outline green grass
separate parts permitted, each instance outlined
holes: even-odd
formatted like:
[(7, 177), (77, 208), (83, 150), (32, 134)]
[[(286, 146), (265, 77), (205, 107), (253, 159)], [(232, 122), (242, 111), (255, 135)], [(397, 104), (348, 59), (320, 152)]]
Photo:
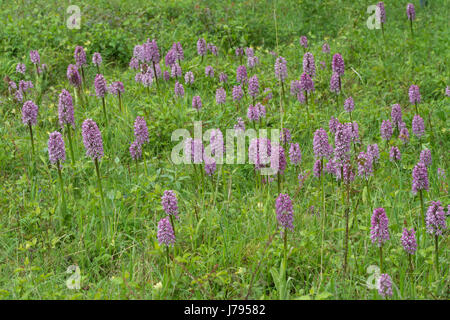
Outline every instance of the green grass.
[[(29, 132), (21, 121), (21, 105), (12, 101), (5, 83), (0, 83), (0, 182), (0, 297), (4, 299), (297, 299), (381, 299), (376, 290), (367, 288), (367, 267), (379, 264), (378, 249), (370, 242), (370, 219), (374, 208), (383, 207), (387, 211), (391, 240), (383, 247), (385, 272), (391, 276), (394, 284), (393, 299), (448, 299), (449, 273), (448, 231), (439, 241), (439, 275), (434, 270), (434, 240), (420, 224), (420, 198), (411, 193), (412, 169), (419, 160), (420, 149), (430, 148), (434, 162), (429, 169), (430, 191), (424, 193), (427, 208), (429, 200), (440, 200), (445, 208), (448, 204), (448, 179), (444, 191), (439, 184), (436, 168), (448, 169), (450, 98), (445, 97), (445, 87), (449, 84), (448, 15), (449, 3), (435, 0), (429, 8), (423, 8), (415, 1), (417, 16), (414, 26), (415, 39), (411, 37), (404, 1), (385, 1), (387, 16), (384, 42), (380, 30), (369, 30), (366, 25), (368, 1), (163, 1), (108, 1), (98, 0), (82, 7), (82, 29), (68, 30), (65, 23), (68, 1), (1, 1), (1, 19), (7, 23), (0, 31), (0, 72), (17, 82), (20, 78), (14, 69), (19, 61), (27, 64), (26, 78), (36, 84), (29, 97), (39, 105), (38, 125), (34, 127), (36, 159), (32, 162)], [(281, 123), (291, 130), (293, 142), (299, 142), (302, 153), (301, 170), (312, 171), (314, 160), (312, 145), (313, 132), (320, 127), (327, 129), (331, 115), (343, 122), (351, 121), (343, 108), (343, 97), (352, 96), (356, 102), (352, 120), (358, 121), (362, 151), (368, 144), (379, 143), (380, 159), (368, 188), (359, 176), (352, 184), (347, 275), (342, 272), (345, 226), (341, 188), (329, 174), (325, 178), (326, 219), (322, 241), (321, 182), (311, 174), (299, 192), (296, 169), (288, 163), (282, 188), (293, 199), (295, 231), (288, 234), (287, 278), (276, 280), (283, 257), (283, 241), (277, 229), (275, 201), (278, 194), (276, 181), (257, 190), (252, 164), (219, 166), (213, 179), (206, 177), (203, 188), (191, 165), (172, 165), (170, 158), (172, 147), (171, 134), (177, 127), (193, 131), (193, 121), (199, 117), (191, 107), (192, 96), (199, 94), (204, 102), (200, 115), (204, 132), (210, 128), (231, 129), (239, 116), (245, 119), (250, 99), (244, 97), (238, 112), (230, 96), (239, 61), (233, 54), (237, 46), (253, 46), (261, 64), (248, 75), (258, 74), (261, 89), (272, 88), (273, 98), (266, 104), (267, 116), (262, 127), (279, 128)], [(73, 52), (77, 45), (84, 46), (88, 55), (86, 107), (75, 106), (76, 127), (73, 139), (76, 162), (71, 166), (68, 142), (65, 137), (67, 160), (62, 171), (69, 220), (64, 222), (61, 217), (58, 172), (48, 161), (47, 142), (49, 133), (58, 129), (58, 95), (64, 87), (73, 93), (65, 74), (68, 64), (74, 63)], [(174, 79), (151, 88), (149, 93), (134, 81), (135, 72), (127, 68), (134, 46), (154, 37), (165, 54), (174, 41), (181, 41), (185, 54), (181, 69), (194, 72), (195, 85), (184, 85), (185, 98), (174, 99)], [(298, 42), (300, 35), (306, 35), (317, 65), (315, 101), (308, 112), (289, 93), (289, 82), (300, 77), (303, 51)], [(180, 220), (176, 222), (177, 243), (170, 251), (172, 261), (167, 267), (165, 248), (159, 246), (156, 235), (158, 221), (165, 216), (160, 200), (164, 190), (176, 190), (180, 209)], [(396, 136), (388, 143), (400, 147), (402, 159), (398, 165), (389, 161), (389, 151), (380, 137), (379, 130), (382, 120), (390, 118), (391, 106), (400, 103), (411, 138), (409, 144), (403, 144)], [(81, 124), (87, 117), (97, 121), (102, 133), (105, 155), (100, 164), (105, 202), (102, 210), (93, 160), (86, 157), (81, 135)], [(93, 82), (97, 69), (91, 64), (92, 52), (101, 52), (104, 60), (101, 70), (108, 82), (120, 80), (124, 83), (123, 112), (119, 114), (117, 98), (108, 94), (109, 125), (105, 127), (101, 100), (95, 97)], [(330, 44), (331, 54), (342, 53), (346, 67), (338, 111), (334, 95), (329, 90), (331, 56), (325, 56), (320, 49), (325, 40)], [(150, 133), (150, 142), (144, 147), (145, 159), (137, 165), (130, 159), (128, 147), (133, 140), (133, 123), (137, 115), (145, 117)], [(289, 62), (285, 113), (282, 121), (279, 114), (280, 90), (274, 75), (274, 58), (269, 51), (279, 52)], [(409, 104), (408, 89), (411, 84), (419, 85), (422, 98), (419, 110), (425, 121), (426, 135), (419, 140), (412, 134), (411, 123), (415, 108)], [(415, 227), (419, 247), (413, 258), (414, 272), (408, 272), (408, 258), (399, 241), (405, 221), (408, 228)], [(49, 66), (49, 77), (36, 83), (28, 52), (33, 49), (39, 50), (41, 61)], [(196, 52), (196, 41), (200, 36), (219, 47), (219, 57), (208, 55), (203, 64)], [(227, 105), (216, 106), (215, 97), (220, 72), (228, 73)], [(81, 277), (81, 290), (71, 290), (66, 287), (67, 267), (79, 265)], [(215, 79), (205, 78), (205, 65), (214, 66)], [(323, 71), (317, 63), (326, 60), (327, 68)], [(320, 210), (319, 214), (310, 214), (311, 205)], [(431, 133), (428, 118), (434, 126)]]

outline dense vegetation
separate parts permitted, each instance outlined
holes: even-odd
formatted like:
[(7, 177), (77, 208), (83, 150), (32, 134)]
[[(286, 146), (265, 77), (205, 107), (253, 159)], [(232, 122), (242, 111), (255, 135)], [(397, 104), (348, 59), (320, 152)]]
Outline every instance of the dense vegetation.
[[(382, 30), (367, 28), (367, 7), (376, 2), (343, 0), (339, 1), (194, 1), (94, 0), (81, 5), (81, 29), (67, 28), (69, 1), (1, 1), (0, 58), (0, 118), (0, 298), (9, 299), (383, 299), (376, 288), (368, 287), (374, 274), (367, 267), (380, 265), (380, 249), (371, 240), (371, 219), (375, 208), (385, 208), (390, 238), (382, 245), (383, 272), (392, 278), (392, 299), (449, 299), (448, 229), (436, 237), (428, 232), (423, 218), (434, 201), (439, 201), (448, 216), (448, 167), (450, 99), (445, 89), (450, 85), (448, 38), (448, 1), (432, 1), (426, 8), (413, 1), (416, 12), (412, 34), (406, 12), (407, 1), (385, 1), (386, 19)], [(235, 126), (240, 116), (248, 128), (289, 128), (292, 143), (298, 143), (301, 151), (300, 166), (291, 164), (289, 142), (285, 146), (287, 166), (283, 174), (263, 184), (251, 163), (218, 165), (212, 176), (202, 173), (205, 166), (175, 165), (171, 159), (173, 131), (182, 127), (193, 133), (193, 120), (202, 120), (203, 132), (217, 127), (224, 133)], [(313, 140), (317, 129), (324, 128), (333, 147), (336, 137), (328, 125), (333, 116), (343, 123), (357, 121), (360, 133), (348, 152), (354, 179), (345, 184), (324, 169), (318, 179)], [(147, 88), (135, 81), (138, 70), (128, 67), (136, 46), (149, 40), (157, 40), (161, 70), (171, 72), (164, 59), (175, 41), (183, 46), (182, 76), (156, 80)], [(160, 200), (166, 190), (173, 190), (178, 201), (178, 219), (173, 219), (177, 238), (172, 248), (158, 242), (158, 224), (167, 214)], [(304, 52), (311, 52), (315, 59), (314, 91), (306, 104), (291, 94), (291, 82), (302, 78)], [(103, 140), (104, 155), (99, 161), (99, 179), (94, 162), (86, 153), (81, 126), (88, 117), (97, 123)], [(66, 129), (61, 130), (58, 115), (59, 96), (64, 88), (73, 96), (75, 125), (72, 136), (74, 162), (69, 147)], [(94, 80), (98, 71), (91, 59), (95, 51), (104, 58), (98, 69), (109, 85), (116, 80), (124, 83), (120, 108), (117, 94), (105, 94), (107, 122)], [(288, 230), (286, 245), (277, 219), (276, 200), (280, 193), (289, 195), (293, 205), (293, 230)], [(69, 64), (75, 64), (74, 49), (82, 45), (87, 55), (83, 87), (78, 92), (65, 75)], [(238, 85), (236, 69), (245, 64), (249, 77), (258, 76), (259, 92), (253, 100), (247, 88), (239, 103), (233, 99), (233, 87)], [(49, 161), (48, 135), (56, 130), (63, 134), (66, 156), (59, 179), (57, 166)], [(410, 136), (405, 142), (396, 126), (387, 140), (380, 135), (383, 120), (391, 120), (392, 105), (399, 104)], [(130, 144), (135, 140), (133, 124), (138, 116), (145, 118), (150, 140), (142, 146), (143, 157), (134, 162), (130, 154)], [(428, 191), (413, 193), (413, 169), (422, 161), (423, 150), (431, 150), (431, 163), (426, 166), (429, 182)], [(375, 143), (380, 151), (369, 179), (359, 176), (359, 154)], [(338, 52), (346, 62), (340, 95), (330, 91), (333, 57)], [(32, 127), (34, 154), (31, 145), (29, 126), (22, 122), (22, 107), (30, 99), (38, 106), (37, 124)], [(401, 242), (403, 229), (414, 228), (418, 249), (409, 256)], [(267, 113), (261, 122), (251, 122), (247, 116), (248, 106), (257, 102), (264, 104)], [(34, 83), (21, 102), (16, 100), (9, 80), (19, 85), (20, 79)], [(81, 289), (69, 289), (65, 282), (71, 275), (65, 271), (74, 264), (80, 268)], [(279, 55), (287, 60), (287, 76), (282, 87), (273, 69)], [(217, 57), (210, 51), (203, 57), (197, 54), (197, 42), (201, 37), (218, 49)], [(412, 122), (417, 113), (424, 119), (425, 133), (419, 137), (413, 133)], [(420, 103), (411, 105), (410, 85), (420, 87)], [(40, 56), (40, 74), (30, 59), (30, 50), (37, 50)], [(227, 102), (218, 105), (215, 90), (224, 87)], [(190, 106), (194, 95), (202, 97), (202, 107), (198, 112)], [(249, 46), (259, 60), (255, 67), (248, 66)], [(346, 113), (343, 101), (352, 96), (355, 110)], [(390, 151), (395, 146), (401, 153), (401, 160), (391, 162)], [(173, 92), (177, 81), (185, 88), (181, 98)], [(185, 83), (185, 73), (193, 72), (194, 84)], [(16, 72), (17, 63), (25, 63), (26, 73)], [(205, 76), (206, 66), (213, 66), (214, 77)], [(307, 48), (300, 46), (300, 36), (307, 36)], [(244, 48), (244, 56), (235, 56), (236, 48)], [(225, 83), (218, 78), (223, 71), (229, 78)], [(330, 53), (323, 52), (323, 43), (329, 43)], [(263, 90), (270, 87), (272, 98)]]

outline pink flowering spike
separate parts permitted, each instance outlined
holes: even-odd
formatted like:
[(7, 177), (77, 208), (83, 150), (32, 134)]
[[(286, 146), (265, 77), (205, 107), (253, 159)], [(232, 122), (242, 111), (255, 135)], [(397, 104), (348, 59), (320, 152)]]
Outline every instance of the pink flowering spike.
[(389, 275), (387, 274), (381, 274), (381, 275), (378, 281), (379, 281), (378, 286), (379, 287), (378, 292), (380, 295), (384, 297), (389, 296), (389, 297), (392, 296), (393, 292), (392, 291), (392, 281)]
[(400, 125), (402, 122), (402, 110), (400, 105), (398, 104), (394, 104), (393, 106), (392, 104), (391, 115), (391, 120), (394, 126), (395, 126), (400, 129)]
[(382, 24), (384, 24), (386, 21), (386, 14), (384, 4), (383, 2), (379, 2), (378, 4), (377, 2), (377, 17), (381, 23)]
[(256, 138), (251, 140), (248, 151), (249, 155), (249, 162), (255, 165), (255, 170), (259, 170), (269, 164), (270, 164), (271, 150), (271, 143), (269, 139), (265, 138)]
[(254, 107), (256, 106), (250, 105), (249, 105), (247, 113), (247, 116), (250, 121), (258, 121), (259, 119), (259, 114), (257, 108)]
[(237, 124), (234, 125), (234, 130), (237, 132), (241, 132), (241, 133), (245, 131), (245, 124), (242, 118), (240, 117), (238, 118), (237, 119)]
[(175, 96), (179, 98), (179, 97), (183, 97), (185, 92), (184, 93), (184, 89), (182, 85), (182, 84), (177, 81), (176, 81), (174, 90), (175, 94)]
[(337, 130), (337, 128), (340, 123), (338, 119), (333, 117), (333, 115), (329, 121), (329, 129), (331, 133), (335, 134)]
[(22, 109), (22, 120), (23, 124), (31, 126), (37, 124), (38, 107), (33, 101), (29, 100), (24, 103)]
[(92, 59), (92, 63), (98, 67), (99, 66), (102, 64), (102, 57), (100, 53), (96, 52), (93, 55)]
[(248, 89), (249, 95), (253, 97), (254, 98), (258, 95), (259, 91), (259, 84), (258, 77), (255, 75), (251, 77), (248, 82)]
[(138, 70), (139, 68), (139, 61), (136, 57), (132, 57), (129, 64), (129, 67), (132, 69)]
[(146, 122), (144, 118), (140, 116), (137, 116), (135, 121), (134, 124), (134, 134), (137, 142), (142, 145), (149, 142), (149, 135), (147, 126)]
[(427, 167), (431, 166), (432, 162), (432, 160), (431, 151), (429, 149), (425, 149), (421, 151), (420, 156), (420, 162), (421, 162), (427, 166)]
[(303, 72), (307, 74), (312, 78), (314, 78), (316, 73), (315, 62), (313, 54), (309, 52), (306, 52), (303, 57)]
[(200, 97), (201, 96), (194, 96), (192, 99), (192, 107), (198, 111), (202, 108), (202, 101)]
[(419, 87), (416, 85), (411, 85), (409, 89), (409, 99), (411, 104), (416, 105), (414, 104), (419, 104), (421, 101), (421, 97)]
[(239, 66), (238, 67), (236, 73), (236, 81), (241, 84), (245, 83), (248, 81), (247, 76), (247, 70), (245, 66), (243, 65)]
[(322, 160), (318, 159), (314, 162), (313, 169), (313, 175), (318, 178), (320, 178), (322, 174), (322, 168), (321, 161)]
[(337, 53), (333, 56), (332, 61), (332, 68), (333, 72), (341, 76), (344, 74), (345, 70), (345, 66), (344, 61), (342, 57), (339, 53)]
[(216, 161), (213, 159), (215, 158), (206, 158), (205, 161), (205, 167), (204, 167), (206, 175), (211, 176), (213, 175), (216, 170)]
[(168, 67), (173, 66), (171, 65), (175, 64), (177, 56), (176, 57), (176, 52), (172, 47), (172, 49), (168, 51), (165, 57), (165, 65)]
[(397, 162), (401, 160), (401, 154), (399, 148), (396, 146), (392, 146), (390, 150), (390, 155), (389, 153), (390, 159), (390, 161), (395, 162)]
[(62, 129), (65, 125), (71, 125), (75, 129), (74, 112), (73, 101), (72, 97), (68, 91), (64, 89), (63, 89), (59, 96), (58, 110), (59, 122), (59, 123)]
[(136, 141), (134, 141), (134, 142), (130, 144), (129, 150), (131, 158), (135, 161), (141, 159), (142, 155), (142, 145)]
[(280, 133), (280, 140), (281, 144), (285, 145), (291, 141), (291, 134), (289, 129), (285, 128), (284, 127)]
[(217, 155), (219, 159), (222, 159), (224, 151), (224, 142), (223, 135), (220, 129), (212, 129), (210, 137), (210, 141), (211, 155), (215, 156)]
[(412, 124), (412, 128), (413, 134), (415, 134), (419, 139), (424, 135), (425, 131), (425, 127), (423, 118), (416, 114), (413, 119)]
[(207, 50), (206, 41), (202, 38), (197, 41), (197, 49), (198, 55), (202, 56), (206, 55)]
[(194, 82), (194, 75), (192, 71), (190, 71), (185, 73), (185, 84), (191, 84), (191, 86)]
[(228, 75), (223, 72), (222, 71), (219, 75), (219, 82), (223, 83), (227, 83), (228, 79)]
[(301, 90), (306, 92), (310, 92), (315, 90), (314, 83), (310, 76), (306, 73), (304, 73), (301, 75), (300, 82), (300, 88)]
[(294, 229), (293, 224), (293, 208), (292, 201), (289, 196), (288, 194), (280, 194), (276, 200), (276, 205), (275, 203), (276, 209), (277, 219), (278, 223), (281, 227), (285, 229), (290, 229), (291, 231)]
[(16, 72), (23, 74), (25, 74), (26, 70), (26, 68), (25, 64), (21, 63), (18, 63), (16, 67)]
[(428, 173), (427, 168), (425, 164), (421, 162), (420, 162), (413, 168), (412, 173), (412, 179), (413, 177), (412, 186), (412, 191), (415, 195), (419, 190), (424, 190), (428, 191), (429, 187)]
[(224, 88), (218, 88), (216, 91), (216, 102), (218, 105), (225, 104), (226, 100), (226, 92)]
[(102, 98), (104, 98), (106, 94), (107, 90), (107, 84), (105, 79), (103, 75), (101, 74), (97, 74), (94, 81), (94, 84), (97, 97)]
[(82, 83), (81, 77), (79, 73), (78, 68), (74, 65), (70, 64), (68, 67), (67, 72), (67, 77), (71, 85), (77, 88), (80, 88)]
[(389, 231), (388, 226), (389, 221), (383, 208), (374, 209), (371, 221), (371, 239), (372, 243), (378, 245), (376, 246), (381, 247), (384, 243), (390, 239)]
[(91, 119), (86, 119), (82, 125), (82, 131), (83, 141), (86, 151), (86, 155), (94, 160), (99, 160), (104, 156), (102, 137), (99, 129), (96, 123)]
[(40, 64), (40, 56), (37, 50), (31, 50), (30, 53), (30, 59), (33, 64), (38, 65)]
[(368, 156), (370, 156), (374, 164), (375, 163), (380, 159), (379, 149), (377, 144), (367, 145), (367, 152)]
[(112, 91), (111, 89), (111, 92), (112, 94), (117, 95), (124, 93), (124, 87), (123, 83), (119, 81), (116, 81), (111, 84)]
[(257, 109), (258, 117), (261, 118), (259, 119), (267, 117), (266, 116), (266, 110), (264, 105), (263, 105), (259, 102), (255, 105), (256, 111)]
[(415, 8), (413, 4), (412, 3), (408, 3), (406, 7), (406, 12), (408, 20), (412, 20), (411, 21), (415, 20), (416, 13), (415, 12)]
[(301, 36), (299, 41), (301, 46), (305, 48), (305, 50), (308, 46), (308, 41), (306, 36)]
[(205, 74), (207, 77), (214, 78), (214, 70), (212, 66), (206, 66), (205, 69)]
[(239, 101), (241, 100), (243, 96), (243, 92), (242, 87), (241, 85), (236, 85), (238, 86), (233, 86), (232, 94), (233, 100), (234, 101)]
[(366, 154), (368, 153), (360, 152), (357, 159), (358, 161), (358, 175), (362, 177), (368, 181), (369, 177), (373, 175), (373, 161), (371, 157)]
[(275, 66), (275, 75), (278, 80), (282, 82), (284, 82), (287, 77), (287, 63), (285, 58), (281, 56), (280, 56), (276, 59)]
[(176, 195), (174, 191), (172, 190), (165, 190), (163, 195), (161, 199), (161, 203), (166, 214), (175, 216), (178, 220), (179, 218), (178, 213), (178, 203)]
[(414, 228), (411, 228), (411, 231), (406, 228), (404, 228), (402, 233), (401, 242), (404, 249), (407, 253), (411, 255), (415, 254), (415, 253), (417, 249), (417, 245)]
[(285, 169), (287, 164), (285, 154), (284, 148), (280, 145), (275, 144), (271, 146), (271, 154), (270, 167), (276, 172), (282, 174), (284, 174)]
[(301, 161), (301, 151), (298, 143), (291, 143), (289, 151), (289, 154), (290, 162), (295, 165), (299, 165)]
[(165, 217), (159, 221), (158, 226), (157, 236), (159, 244), (160, 245), (172, 246), (174, 245), (176, 240), (173, 228), (169, 219), (169, 217)]
[(406, 129), (406, 125), (403, 121), (400, 125), (400, 128), (399, 139), (403, 141), (403, 143), (407, 143), (409, 140), (409, 132), (407, 128)]
[(198, 164), (203, 163), (204, 157), (204, 146), (201, 140), (199, 139), (195, 139), (189, 138), (185, 140), (184, 154), (185, 158), (189, 161), (194, 164)]
[(51, 133), (50, 132), (48, 143), (48, 150), (50, 162), (53, 164), (64, 162), (66, 160), (65, 147), (64, 141), (60, 132), (56, 131)]
[(388, 141), (391, 139), (393, 132), (393, 130), (391, 122), (388, 120), (383, 120), (381, 125), (380, 132), (381, 138), (387, 141)]
[(86, 54), (84, 48), (81, 46), (77, 46), (75, 49), (74, 54), (74, 58), (76, 62), (77, 67), (81, 67), (85, 65), (86, 65)]
[(446, 219), (446, 215), (440, 201), (432, 201), (427, 211), (426, 216), (426, 228), (428, 233), (437, 236), (445, 234), (447, 230)]
[(330, 91), (335, 93), (338, 94), (340, 93), (340, 78), (338, 74), (334, 72), (333, 73), (330, 80)]
[(335, 136), (335, 145), (334, 152), (335, 158), (338, 163), (342, 163), (349, 159), (349, 154), (351, 145), (351, 141), (352, 135), (351, 128), (344, 124), (339, 124)]
[(176, 78), (181, 77), (182, 73), (182, 70), (179, 64), (177, 62), (171, 65), (171, 76), (172, 78)]
[(314, 132), (313, 145), (314, 154), (316, 158), (326, 158), (330, 157), (332, 152), (332, 148), (329, 143), (328, 140), (328, 136), (326, 131), (322, 128), (319, 129)]
[(350, 97), (346, 99), (344, 103), (344, 109), (345, 111), (350, 113), (351, 112), (354, 110), (354, 101), (352, 97)]
[(329, 54), (330, 52), (330, 48), (329, 44), (325, 42), (322, 47), (322, 52), (326, 54)]

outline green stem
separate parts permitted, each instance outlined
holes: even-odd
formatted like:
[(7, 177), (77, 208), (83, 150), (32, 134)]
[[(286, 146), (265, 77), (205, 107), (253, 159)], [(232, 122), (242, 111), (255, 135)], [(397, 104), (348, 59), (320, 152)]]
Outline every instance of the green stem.
[(136, 178), (140, 177), (139, 176), (139, 170), (138, 161), (136, 157), (135, 161), (136, 165)]
[(72, 164), (74, 164), (75, 160), (73, 148), (72, 141), (70, 125), (69, 124), (65, 124), (67, 125), (67, 134), (69, 142), (69, 147), (71, 155)]
[(380, 272), (383, 273), (383, 257), (382, 250), (382, 246), (380, 246), (379, 249), (380, 266)]
[(63, 184), (62, 174), (61, 171), (60, 162), (58, 159), (57, 164), (58, 174), (60, 186), (60, 190), (62, 199), (62, 203), (61, 212), (64, 220), (65, 220), (66, 214), (66, 204), (64, 191)]
[(173, 215), (170, 215), (170, 219), (172, 226), (174, 234), (174, 237), (176, 235), (174, 222), (173, 219)]
[(118, 94), (119, 106), (119, 111), (122, 112), (122, 105), (121, 94), (119, 90)]
[(96, 157), (94, 160), (98, 181), (98, 185), (102, 202), (102, 206), (106, 205), (105, 204), (103, 193), (101, 181), (101, 178), (99, 168), (98, 160)]
[(106, 106), (105, 97), (102, 97), (102, 101), (103, 111), (105, 119), (106, 126), (107, 124), (108, 126), (108, 122), (106, 110)]
[(436, 275), (439, 276), (439, 265), (438, 248), (438, 235), (435, 235), (435, 261)]
[(422, 190), (419, 191), (420, 196), (421, 208), (421, 215), (423, 223), (424, 227), (425, 225), (425, 220), (424, 211), (425, 213), (424, 204)]
[(32, 152), (32, 160), (34, 157), (35, 151), (34, 144), (34, 140), (33, 135), (32, 126), (30, 123), (28, 124), (29, 128), (31, 140)]
[(411, 19), (410, 22), (410, 28), (412, 37), (414, 38), (413, 26), (412, 21)]

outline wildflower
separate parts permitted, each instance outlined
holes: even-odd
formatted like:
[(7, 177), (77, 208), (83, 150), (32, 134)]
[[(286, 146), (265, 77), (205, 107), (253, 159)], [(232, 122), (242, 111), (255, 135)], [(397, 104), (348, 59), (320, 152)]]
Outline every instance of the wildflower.
[(23, 124), (31, 126), (32, 125), (36, 125), (37, 123), (38, 106), (33, 102), (31, 100), (24, 102), (22, 109), (22, 120)]
[(165, 217), (159, 221), (157, 235), (158, 241), (160, 245), (173, 246), (176, 240), (175, 237), (173, 228), (169, 219), (169, 217)]
[(401, 154), (399, 148), (396, 146), (392, 146), (390, 150), (390, 155), (389, 153), (390, 159), (390, 161), (400, 161), (401, 159)]
[(201, 96), (194, 96), (192, 99), (192, 107), (198, 111), (202, 108), (202, 101), (200, 97)]
[(226, 92), (224, 88), (218, 88), (216, 91), (216, 103), (220, 105), (220, 104), (224, 104), (226, 101)]
[(285, 229), (288, 229), (293, 230), (293, 207), (292, 202), (288, 194), (280, 194), (276, 200), (276, 210), (277, 218), (279, 225)]
[(178, 220), (179, 219), (178, 214), (178, 204), (176, 195), (174, 191), (172, 190), (165, 190), (163, 195), (161, 199), (161, 203), (166, 214), (175, 216)]
[(374, 209), (371, 221), (371, 240), (373, 244), (377, 244), (378, 247), (381, 247), (386, 241), (390, 239), (388, 227), (389, 222), (384, 209), (381, 208)]
[(426, 165), (428, 168), (432, 163), (431, 151), (429, 149), (425, 149), (421, 151), (420, 156), (420, 161)]
[(392, 291), (392, 281), (389, 275), (387, 274), (381, 274), (380, 278), (379, 279), (379, 287), (378, 291), (380, 295), (384, 297), (388, 296), (392, 296), (393, 292)]
[(447, 228), (446, 221), (446, 215), (440, 201), (432, 201), (427, 211), (426, 216), (426, 226), (427, 232), (431, 234), (436, 236), (443, 235)]
[(148, 130), (145, 119), (141, 116), (137, 116), (134, 123), (134, 134), (137, 142), (142, 145), (149, 142), (149, 135)]
[(420, 162), (413, 168), (412, 173), (412, 179), (413, 177), (412, 186), (412, 191), (415, 195), (419, 190), (424, 190), (428, 191), (429, 187), (428, 173), (427, 168), (424, 163)]
[(73, 101), (72, 97), (68, 91), (64, 89), (63, 89), (59, 96), (58, 111), (59, 123), (62, 129), (63, 128), (65, 124), (72, 125), (73, 128), (75, 128), (74, 113)]
[(48, 147), (49, 158), (51, 163), (54, 164), (58, 162), (64, 162), (66, 158), (65, 150), (65, 146), (61, 133), (57, 131), (55, 131), (49, 134)]
[(82, 125), (82, 131), (83, 141), (86, 151), (86, 155), (94, 159), (98, 160), (102, 158), (104, 154), (103, 149), (102, 137), (99, 129), (96, 123), (91, 119), (86, 119)]
[(354, 102), (352, 97), (350, 97), (346, 99), (344, 103), (344, 110), (347, 112), (352, 112), (354, 109)]
[(404, 249), (408, 254), (413, 255), (417, 249), (417, 245), (414, 228), (411, 228), (411, 231), (406, 228), (404, 228), (402, 233), (401, 242)]

